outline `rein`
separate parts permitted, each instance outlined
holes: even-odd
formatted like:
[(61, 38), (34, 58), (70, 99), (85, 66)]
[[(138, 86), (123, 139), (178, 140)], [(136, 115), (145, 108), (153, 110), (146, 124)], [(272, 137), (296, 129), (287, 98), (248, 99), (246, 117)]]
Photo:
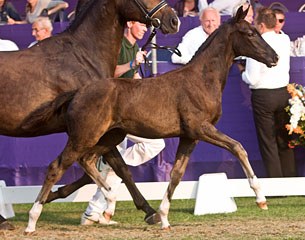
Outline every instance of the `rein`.
[[(181, 57), (181, 53), (176, 47), (166, 46), (160, 46), (151, 42), (151, 41), (156, 34), (156, 30), (160, 28), (161, 24), (161, 21), (157, 18), (153, 18), (156, 13), (157, 13), (166, 6), (168, 5), (166, 1), (164, 0), (163, 0), (158, 4), (151, 10), (147, 12), (147, 8), (144, 5), (140, 0), (134, 0), (140, 9), (145, 15), (145, 19), (149, 21), (153, 29), (149, 37), (146, 42), (142, 47), (142, 51), (145, 51), (148, 45), (150, 44), (151, 49), (163, 49), (176, 54)], [(146, 69), (149, 64), (149, 63), (146, 56), (144, 56), (145, 61), (144, 65)], [(143, 72), (141, 67), (140, 66), (141, 75), (144, 76)]]
[[(157, 29), (155, 28), (154, 27), (149, 37), (145, 43), (140, 50), (145, 51), (149, 44), (152, 50), (153, 49), (161, 49), (166, 50), (181, 57), (182, 55), (178, 48), (177, 47), (167, 46), (160, 46), (156, 44), (152, 43), (151, 42), (153, 38), (156, 34), (157, 33)], [(144, 61), (144, 63), (145, 68), (146, 70), (148, 65), (149, 67), (149, 62), (146, 56), (144, 56), (145, 63)], [(141, 74), (143, 77), (145, 76), (139, 64), (139, 66)]]

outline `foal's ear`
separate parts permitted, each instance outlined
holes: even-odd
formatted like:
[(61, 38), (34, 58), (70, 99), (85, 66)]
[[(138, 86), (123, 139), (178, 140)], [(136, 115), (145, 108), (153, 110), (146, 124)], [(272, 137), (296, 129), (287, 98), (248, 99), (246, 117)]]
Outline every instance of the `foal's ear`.
[(250, 6), (250, 4), (247, 9), (244, 11), (243, 10), (243, 6), (240, 6), (239, 9), (238, 9), (236, 14), (234, 18), (235, 22), (237, 22), (245, 18), (249, 10)]

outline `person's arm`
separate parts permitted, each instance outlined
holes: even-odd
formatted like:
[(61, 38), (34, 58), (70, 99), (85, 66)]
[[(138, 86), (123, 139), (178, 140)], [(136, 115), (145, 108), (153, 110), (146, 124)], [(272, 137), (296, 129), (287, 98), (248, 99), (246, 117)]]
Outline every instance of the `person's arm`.
[[(145, 51), (138, 51), (135, 59), (127, 63), (119, 65), (117, 65), (114, 73), (114, 77), (119, 77), (125, 73), (131, 70), (131, 69), (135, 69), (137, 67), (143, 62), (144, 62), (144, 56), (146, 56), (147, 52)], [(138, 74), (140, 73), (135, 72), (135, 74), (134, 78), (140, 78), (142, 77)]]
[(252, 86), (254, 86), (259, 82), (260, 78), (261, 69), (262, 63), (250, 58), (247, 58), (246, 61), (246, 66), (244, 70), (244, 71), (241, 72), (242, 76), (242, 80), (246, 83)]
[(179, 64), (187, 64), (192, 58), (194, 54), (194, 52), (192, 52), (194, 41), (194, 37), (196, 37), (192, 30), (190, 30), (190, 31), (186, 33), (184, 37), (182, 38), (182, 42), (178, 45), (177, 49), (181, 52), (181, 56), (176, 55), (178, 54), (173, 53), (171, 57), (171, 59), (172, 63)]
[(61, 1), (50, 1), (50, 2), (47, 7), (48, 11), (48, 15), (51, 15), (62, 9), (65, 9), (69, 7), (69, 4), (67, 2)]

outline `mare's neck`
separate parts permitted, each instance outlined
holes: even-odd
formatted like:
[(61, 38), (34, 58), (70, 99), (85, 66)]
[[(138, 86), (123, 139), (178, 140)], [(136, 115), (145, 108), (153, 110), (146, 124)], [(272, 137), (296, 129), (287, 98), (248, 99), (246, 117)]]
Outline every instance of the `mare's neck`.
[(120, 11), (113, 0), (100, 0), (91, 2), (91, 5), (87, 8), (86, 12), (80, 13), (78, 17), (82, 19), (78, 23), (77, 21), (72, 24), (69, 30), (73, 36), (74, 40), (80, 48), (78, 53), (89, 57), (86, 61), (90, 62), (90, 67), (96, 69), (96, 72), (103, 75), (98, 77), (108, 77), (113, 76), (114, 70), (117, 63), (117, 60), (123, 36), (125, 23), (121, 18), (119, 12)]

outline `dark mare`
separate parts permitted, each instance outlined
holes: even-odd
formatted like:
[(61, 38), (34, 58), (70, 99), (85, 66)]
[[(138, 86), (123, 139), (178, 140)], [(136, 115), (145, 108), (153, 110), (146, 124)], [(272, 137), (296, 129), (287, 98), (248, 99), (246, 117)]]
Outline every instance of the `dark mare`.
[[(183, 176), (190, 156), (199, 139), (226, 149), (236, 156), (239, 160), (251, 187), (255, 191), (257, 205), (263, 209), (267, 209), (266, 199), (260, 188), (258, 180), (248, 160), (247, 153), (239, 142), (232, 139), (218, 130), (214, 126), (220, 118), (222, 109), (222, 93), (225, 86), (229, 70), (236, 56), (248, 56), (264, 63), (269, 67), (275, 66), (278, 59), (276, 53), (263, 39), (254, 27), (244, 20), (247, 13), (240, 8), (235, 17), (231, 19), (214, 32), (199, 49), (189, 64), (181, 68), (157, 77), (140, 80), (128, 79), (110, 79), (86, 85), (77, 91), (59, 97), (50, 105), (37, 111), (24, 126), (34, 127), (36, 120), (40, 125), (44, 116), (48, 122), (48, 115), (52, 116), (59, 111), (65, 116), (69, 137), (67, 145), (60, 156), (61, 164), (50, 171), (45, 184), (54, 184), (49, 180), (56, 171), (62, 172), (71, 165), (72, 159), (78, 159), (92, 152), (103, 154), (107, 151), (107, 146), (115, 146), (124, 139), (126, 133), (147, 138), (157, 138), (180, 137), (175, 163), (171, 172), (171, 179), (166, 193), (159, 209), (163, 229), (169, 228), (168, 215), (171, 199), (175, 189)], [(84, 168), (95, 178), (100, 177), (93, 161), (82, 162)], [(110, 137), (103, 139), (102, 136), (112, 136)]]
[[(2, 105), (0, 111), (0, 134), (17, 137), (30, 137), (62, 132), (66, 132), (68, 128), (65, 121), (60, 112), (56, 112), (48, 122), (44, 122), (39, 129), (22, 128), (22, 123), (35, 111), (48, 103), (64, 92), (75, 90), (90, 82), (103, 81), (108, 77), (112, 77), (117, 63), (117, 58), (120, 48), (126, 21), (134, 20), (160, 27), (163, 33), (174, 33), (178, 31), (179, 20), (172, 8), (163, 0), (81, 0), (82, 7), (78, 7), (78, 15), (66, 31), (44, 41), (29, 49), (13, 52), (0, 52), (1, 75), (0, 88), (0, 101)], [(144, 211), (151, 215), (155, 211), (150, 207), (142, 196), (135, 196), (139, 208), (146, 207)], [(42, 204), (46, 202), (50, 189), (43, 188), (36, 201)], [(35, 224), (30, 224), (25, 231), (29, 233), (35, 231)], [(92, 152), (82, 157), (90, 159), (96, 158), (95, 154)], [(30, 215), (30, 219), (39, 218), (35, 210)], [(108, 155), (119, 155), (114, 148)], [(136, 185), (128, 178), (131, 183), (131, 188)], [(118, 166), (123, 160), (119, 157)], [(100, 179), (99, 186), (105, 183)], [(111, 166), (111, 157), (109, 157), (109, 163)], [(55, 168), (51, 164), (50, 169)], [(110, 188), (104, 184), (106, 189)], [(126, 176), (121, 176), (124, 180)]]

